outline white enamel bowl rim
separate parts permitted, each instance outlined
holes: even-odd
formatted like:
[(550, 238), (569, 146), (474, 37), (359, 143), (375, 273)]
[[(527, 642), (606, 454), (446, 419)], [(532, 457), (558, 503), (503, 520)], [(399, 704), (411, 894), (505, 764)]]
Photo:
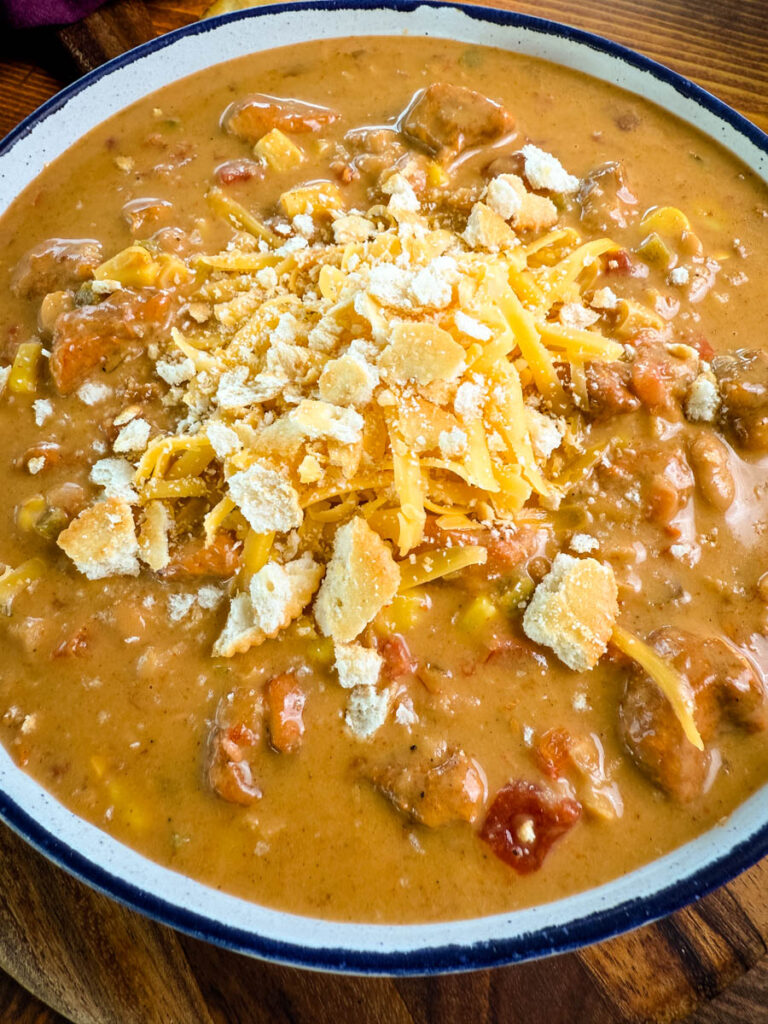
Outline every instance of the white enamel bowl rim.
[[(464, 921), (425, 925), (362, 925), (312, 919), (275, 911), (222, 893), (155, 864), (72, 814), (14, 764), (6, 751), (0, 748), (0, 815), (17, 832), (47, 856), (95, 888), (164, 923), (232, 949), (299, 966), (367, 974), (418, 974), (475, 969), (564, 951), (602, 939), (668, 913), (730, 879), (768, 853), (768, 786), (755, 794), (719, 826), (655, 862), (593, 890), (530, 909)], [(300, 41), (358, 35), (426, 35), (496, 46), (540, 57), (581, 70), (650, 99), (715, 138), (768, 180), (768, 137), (719, 100), (658, 64), (605, 40), (558, 24), (499, 10), (399, 0), (381, 6), (368, 2), (322, 0), (251, 9), (191, 25), (130, 51), (63, 90), (17, 127), (0, 145), (0, 212), (57, 156), (103, 119), (161, 86), (207, 66), (252, 52)]]

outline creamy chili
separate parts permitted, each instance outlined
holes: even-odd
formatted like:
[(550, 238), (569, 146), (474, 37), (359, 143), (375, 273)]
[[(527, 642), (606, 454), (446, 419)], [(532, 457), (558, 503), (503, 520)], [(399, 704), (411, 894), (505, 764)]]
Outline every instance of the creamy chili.
[(720, 822), (767, 779), (765, 670), (768, 663), (768, 354), (764, 348), (767, 193), (764, 183), (711, 140), (637, 96), (543, 61), (442, 40), (360, 38), (301, 45), (223, 64), (157, 92), (101, 125), (44, 171), (0, 221), (0, 431), (5, 440), (0, 505), (0, 734), (13, 759), (72, 810), (153, 859), (213, 886), (280, 909), (334, 919), (400, 922), (458, 919), (533, 905), (595, 886), (654, 859)]

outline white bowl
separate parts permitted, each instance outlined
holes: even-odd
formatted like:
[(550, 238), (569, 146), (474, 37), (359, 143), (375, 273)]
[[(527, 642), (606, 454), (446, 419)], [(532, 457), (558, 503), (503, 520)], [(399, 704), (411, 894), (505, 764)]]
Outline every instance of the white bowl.
[[(360, 973), (420, 974), (480, 968), (560, 952), (603, 939), (666, 914), (725, 882), (768, 853), (768, 787), (764, 787), (719, 826), (660, 859), (598, 888), (530, 909), (453, 923), (395, 926), (335, 923), (274, 911), (217, 891), (152, 862), (70, 812), (15, 765), (6, 751), (0, 747), (0, 815), (15, 830), (47, 856), (95, 888), (164, 923), (232, 949), (296, 965)], [(0, 214), (49, 163), (89, 130), (130, 103), (175, 80), (222, 61), (278, 46), (319, 39), (359, 35), (427, 35), (498, 47), (550, 60), (612, 83), (652, 101), (718, 140), (762, 177), (768, 180), (768, 137), (712, 95), (665, 68), (609, 41), (556, 23), (493, 9), (400, 1), (380, 5), (342, 0), (324, 0), (257, 8), (196, 23), (136, 48), (69, 86), (24, 121), (0, 145)]]

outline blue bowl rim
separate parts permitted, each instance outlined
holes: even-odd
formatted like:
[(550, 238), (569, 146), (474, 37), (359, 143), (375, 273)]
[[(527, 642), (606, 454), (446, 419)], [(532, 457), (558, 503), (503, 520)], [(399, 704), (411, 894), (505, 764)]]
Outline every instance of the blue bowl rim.
[[(0, 791), (0, 818), (41, 853), (91, 887), (158, 922), (227, 949), (295, 967), (366, 975), (419, 976), (484, 969), (567, 952), (604, 940), (667, 915), (696, 900), (729, 881), (768, 854), (768, 822), (716, 860), (649, 896), (638, 895), (617, 905), (588, 914), (574, 922), (553, 925), (507, 939), (394, 952), (357, 950), (348, 948), (312, 948), (271, 939), (202, 915), (164, 900), (105, 869), (53, 835), (5, 792)], [(565, 39), (606, 54), (651, 75), (726, 123), (768, 155), (768, 136), (745, 117), (701, 87), (663, 65), (624, 46), (589, 32), (547, 19), (489, 7), (436, 0), (387, 0), (387, 4), (360, 0), (300, 0), (227, 13), (190, 24), (149, 41), (113, 59), (70, 84), (33, 111), (0, 142), (0, 157), (6, 154), (35, 127), (65, 105), (72, 98), (114, 71), (175, 43), (180, 38), (206, 33), (228, 22), (299, 10), (350, 11), (385, 9), (409, 14), (420, 8), (456, 8), (470, 18)]]

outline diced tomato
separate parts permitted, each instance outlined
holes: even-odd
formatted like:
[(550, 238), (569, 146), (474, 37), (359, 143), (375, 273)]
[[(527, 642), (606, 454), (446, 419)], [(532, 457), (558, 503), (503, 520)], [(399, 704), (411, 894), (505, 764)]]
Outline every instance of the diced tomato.
[(293, 673), (285, 673), (275, 677), (267, 684), (268, 720), (269, 733), (271, 745), (280, 753), (293, 753), (300, 747), (305, 729), (303, 718), (303, 712), (306, 701), (306, 696)]
[(239, 569), (242, 550), (242, 544), (232, 532), (224, 531), (218, 534), (209, 546), (205, 546), (203, 538), (194, 538), (186, 542), (174, 551), (168, 564), (160, 573), (164, 578), (173, 579), (188, 576), (214, 576), (225, 578), (233, 576)]
[(571, 738), (566, 729), (556, 728), (545, 732), (536, 744), (535, 751), (536, 760), (543, 771), (552, 778), (561, 777), (568, 754)]
[(703, 360), (710, 361), (715, 355), (715, 351), (706, 337), (701, 336), (694, 339), (689, 339), (685, 342), (695, 349)]
[(400, 633), (393, 633), (378, 642), (378, 652), (384, 659), (383, 671), (389, 679), (396, 679), (402, 676), (415, 673), (418, 664), (411, 654), (406, 641)]
[(607, 254), (605, 272), (606, 274), (631, 275), (634, 267), (634, 263), (629, 252), (625, 249), (621, 249)]
[(516, 780), (503, 787), (497, 794), (490, 808), (479, 836), (490, 846), (495, 855), (521, 874), (531, 873), (540, 867), (554, 843), (573, 827), (581, 815), (581, 804), (574, 799), (549, 793), (535, 783), (523, 780)]
[(88, 645), (88, 634), (85, 627), (81, 627), (71, 636), (67, 639), (61, 642), (52, 652), (52, 657), (55, 658), (73, 656), (79, 656), (86, 652)]

